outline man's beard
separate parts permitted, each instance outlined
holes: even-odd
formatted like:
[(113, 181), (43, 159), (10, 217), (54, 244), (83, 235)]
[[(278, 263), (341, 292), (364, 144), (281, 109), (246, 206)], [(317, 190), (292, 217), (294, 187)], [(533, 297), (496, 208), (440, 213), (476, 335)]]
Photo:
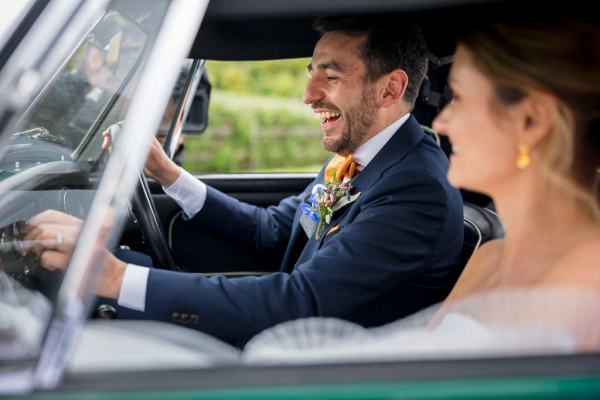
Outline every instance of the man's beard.
[(323, 138), (322, 143), (325, 150), (333, 152), (342, 155), (352, 154), (363, 142), (365, 136), (374, 123), (375, 115), (377, 108), (374, 91), (371, 87), (366, 86), (364, 91), (357, 105), (349, 109), (344, 113), (345, 123), (340, 137), (332, 141), (327, 138)]

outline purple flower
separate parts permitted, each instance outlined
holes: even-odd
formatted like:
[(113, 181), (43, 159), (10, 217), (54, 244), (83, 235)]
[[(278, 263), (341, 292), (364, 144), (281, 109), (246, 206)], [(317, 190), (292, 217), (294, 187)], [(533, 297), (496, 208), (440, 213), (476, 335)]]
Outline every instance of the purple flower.
[(312, 190), (312, 194), (316, 194), (320, 197), (326, 189), (327, 189), (325, 185), (319, 184), (318, 184), (314, 186)]

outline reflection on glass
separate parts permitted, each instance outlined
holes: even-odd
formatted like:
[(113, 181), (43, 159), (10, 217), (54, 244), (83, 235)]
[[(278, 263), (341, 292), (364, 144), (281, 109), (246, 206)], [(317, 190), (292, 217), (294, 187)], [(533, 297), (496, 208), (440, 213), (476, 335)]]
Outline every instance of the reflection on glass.
[[(27, 222), (35, 216), (50, 210), (57, 210), (75, 218), (73, 244), (78, 237), (81, 225), (88, 215), (92, 201), (96, 193), (95, 188), (101, 177), (110, 154), (100, 149), (101, 133), (106, 127), (124, 120), (147, 53), (145, 49), (150, 46), (165, 12), (165, 2), (144, 4), (115, 1), (112, 6), (81, 40), (78, 46), (23, 113), (12, 132), (3, 132), (6, 137), (0, 150), (0, 361), (35, 356), (50, 319), (64, 275), (62, 271), (51, 271), (43, 267), (40, 257), (31, 249), (37, 247), (51, 249), (66, 245), (68, 238), (59, 235), (32, 241), (27, 239)], [(112, 222), (106, 217), (107, 230)]]

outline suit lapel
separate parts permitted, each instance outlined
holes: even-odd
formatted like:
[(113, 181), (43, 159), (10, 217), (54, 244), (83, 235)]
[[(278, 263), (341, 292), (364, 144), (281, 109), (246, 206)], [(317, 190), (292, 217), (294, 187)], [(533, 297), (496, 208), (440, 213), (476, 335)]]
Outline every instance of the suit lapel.
[[(424, 138), (424, 131), (412, 115), (390, 139), (358, 176), (355, 177), (352, 181), (353, 188), (352, 193), (356, 193), (360, 192), (365, 193), (380, 179), (385, 171), (403, 158)], [(354, 206), (360, 202), (360, 197), (357, 201), (350, 204), (333, 214), (331, 222), (325, 229), (325, 233), (337, 224), (346, 213)], [(324, 234), (321, 241), (327, 236)]]
[(352, 182), (355, 192), (365, 192), (379, 180), (385, 171), (405, 157), (424, 137), (424, 131), (412, 115), (389, 140), (384, 146), (364, 169)]
[[(294, 217), (290, 237), (280, 268), (280, 272), (291, 272), (298, 260), (300, 255), (305, 247), (308, 240), (308, 238), (304, 232), (299, 221), (302, 214), (300, 208), (297, 208)], [(324, 166), (319, 175), (310, 183), (302, 194), (303, 199), (312, 189), (315, 184), (323, 182)]]
[[(405, 157), (424, 137), (424, 131), (412, 115), (390, 139), (358, 176), (352, 180), (353, 189), (352, 193), (362, 192), (363, 196), (382, 176), (385, 171)], [(282, 263), (281, 271), (291, 272), (295, 265), (311, 257), (313, 252), (319, 248), (326, 235), (318, 241), (313, 238), (309, 240), (300, 225), (299, 220), (301, 213), (298, 209), (295, 215), (289, 243)], [(346, 213), (360, 202), (361, 198), (334, 213), (331, 223), (325, 228), (325, 233), (337, 224)], [(324, 166), (319, 175), (309, 186), (304, 194), (308, 193), (316, 183), (323, 182)]]

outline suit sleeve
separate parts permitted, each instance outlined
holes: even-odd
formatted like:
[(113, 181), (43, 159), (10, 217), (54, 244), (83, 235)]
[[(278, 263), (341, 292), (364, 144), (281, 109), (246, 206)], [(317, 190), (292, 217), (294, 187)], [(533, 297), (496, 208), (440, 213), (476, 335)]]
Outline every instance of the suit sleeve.
[[(228, 279), (221, 276), (207, 277), (197, 274), (185, 274), (159, 270), (150, 271), (146, 309), (154, 318), (169, 320), (172, 313), (194, 313), (200, 317), (196, 328), (228, 341), (246, 340), (266, 328), (283, 321), (310, 316), (329, 316), (345, 318), (357, 309), (403, 281), (428, 272), (432, 257), (446, 220), (448, 209), (447, 195), (441, 183), (424, 171), (403, 171), (381, 178), (356, 204), (358, 212), (350, 222), (314, 246), (320, 246), (307, 261), (296, 265), (292, 274), (278, 273), (262, 277), (249, 277)], [(289, 219), (278, 221), (279, 215), (257, 214), (257, 210), (251, 210), (229, 203), (231, 215), (242, 210), (265, 224), (269, 221), (279, 229), (283, 225), (288, 229)], [(248, 232), (240, 235), (252, 235)]]

